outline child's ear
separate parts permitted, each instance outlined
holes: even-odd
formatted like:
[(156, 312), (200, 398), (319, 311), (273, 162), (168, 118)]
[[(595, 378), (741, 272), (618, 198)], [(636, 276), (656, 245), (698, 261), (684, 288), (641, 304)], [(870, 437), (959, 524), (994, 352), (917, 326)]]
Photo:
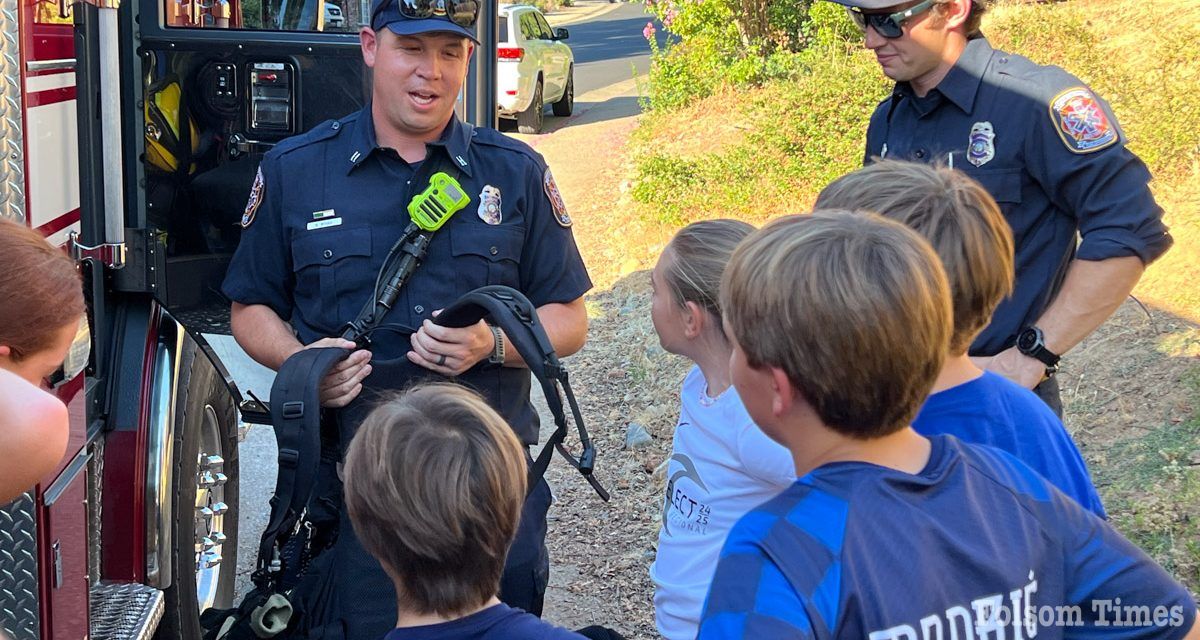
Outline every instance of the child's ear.
[(797, 399), (797, 392), (786, 372), (782, 369), (777, 367), (770, 367), (773, 394), (772, 403), (772, 410), (775, 416), (783, 416), (791, 411)]
[(685, 335), (689, 338), (696, 338), (701, 334), (708, 319), (706, 310), (696, 303), (692, 301), (688, 301), (684, 303), (684, 312)]
[(0, 345), (0, 357), (11, 357), (11, 347), (7, 345)]

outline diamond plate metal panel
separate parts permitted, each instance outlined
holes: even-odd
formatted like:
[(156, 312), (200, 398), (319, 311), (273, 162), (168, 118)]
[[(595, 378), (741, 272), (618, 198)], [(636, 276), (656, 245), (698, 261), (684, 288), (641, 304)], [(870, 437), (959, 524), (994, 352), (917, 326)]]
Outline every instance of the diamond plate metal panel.
[(137, 583), (102, 583), (91, 588), (90, 601), (90, 640), (147, 640), (153, 636), (164, 613), (164, 595), (162, 591)]
[(0, 155), (0, 217), (20, 221), (25, 220), (25, 205), (22, 111), (21, 103), (20, 44), (18, 9), (19, 2), (0, 1)]
[(104, 438), (95, 441), (92, 445), (92, 454), (89, 460), (88, 477), (88, 542), (89, 546), (88, 565), (89, 586), (95, 587), (100, 583), (102, 555), (101, 525), (102, 521), (102, 491)]
[(38, 604), (38, 577), (35, 509), (36, 505), (31, 493), (27, 493), (20, 498), (0, 508), (0, 624), (9, 634), (13, 640), (38, 640), (40, 634)]

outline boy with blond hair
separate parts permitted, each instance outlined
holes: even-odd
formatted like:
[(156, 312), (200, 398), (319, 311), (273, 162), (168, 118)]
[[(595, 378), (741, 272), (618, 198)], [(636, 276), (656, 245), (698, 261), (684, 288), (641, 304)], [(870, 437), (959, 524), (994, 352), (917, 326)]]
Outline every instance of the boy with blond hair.
[(946, 361), (912, 426), (922, 435), (950, 434), (966, 442), (996, 446), (1021, 460), (1083, 506), (1102, 517), (1107, 517), (1082, 457), (1057, 415), (1033, 392), (997, 374), (979, 369), (968, 355), (968, 347), (989, 322), (995, 309), (1013, 290), (1014, 245), (1011, 230), (995, 201), (982, 186), (962, 172), (921, 163), (884, 160), (843, 176), (825, 188), (817, 200), (816, 208), (870, 211), (910, 227), (932, 244), (948, 276), (955, 322)]
[(733, 528), (722, 551), (697, 638), (847, 638), (878, 640), (1033, 637), (1200, 638), (1193, 598), (1140, 550), (1024, 464), (999, 449), (965, 444), (949, 435), (921, 436), (909, 426), (942, 369), (954, 327), (949, 286), (934, 249), (912, 229), (872, 214), (823, 211), (773, 221), (741, 243), (725, 272), (720, 295), (726, 326), (735, 346), (730, 366), (733, 382), (757, 425), (792, 452), (800, 479), (783, 493), (748, 513)]
[[(497, 597), (502, 570), (518, 524), (527, 484), (525, 454), (511, 427), (478, 395), (459, 385), (445, 383), (417, 386), (371, 412), (349, 446), (344, 470), (346, 502), (353, 525), (367, 551), (378, 560), (395, 585), (398, 603), (396, 627), (385, 640), (583, 640), (584, 636), (551, 625), (526, 612), (506, 606)], [(588, 628), (587, 637), (620, 639), (619, 635)]]

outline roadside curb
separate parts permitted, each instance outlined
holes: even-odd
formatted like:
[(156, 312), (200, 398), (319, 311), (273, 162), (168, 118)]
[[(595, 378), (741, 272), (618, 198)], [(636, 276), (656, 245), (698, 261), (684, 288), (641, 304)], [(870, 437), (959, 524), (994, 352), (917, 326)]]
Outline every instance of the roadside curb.
[(547, 20), (553, 27), (566, 26), (578, 23), (607, 14), (622, 6), (623, 2), (601, 4), (597, 7), (567, 12), (557, 12), (546, 15)]

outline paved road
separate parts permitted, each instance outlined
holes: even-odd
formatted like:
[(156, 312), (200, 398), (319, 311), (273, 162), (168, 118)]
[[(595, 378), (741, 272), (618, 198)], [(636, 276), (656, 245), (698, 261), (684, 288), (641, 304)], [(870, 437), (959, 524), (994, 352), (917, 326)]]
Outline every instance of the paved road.
[[(621, 3), (617, 8), (596, 18), (567, 26), (571, 36), (566, 42), (571, 47), (575, 61), (575, 83), (577, 96), (646, 74), (649, 68), (650, 47), (643, 35), (643, 29), (651, 17), (645, 14), (641, 3)], [(656, 23), (660, 43), (662, 36), (661, 26)]]

